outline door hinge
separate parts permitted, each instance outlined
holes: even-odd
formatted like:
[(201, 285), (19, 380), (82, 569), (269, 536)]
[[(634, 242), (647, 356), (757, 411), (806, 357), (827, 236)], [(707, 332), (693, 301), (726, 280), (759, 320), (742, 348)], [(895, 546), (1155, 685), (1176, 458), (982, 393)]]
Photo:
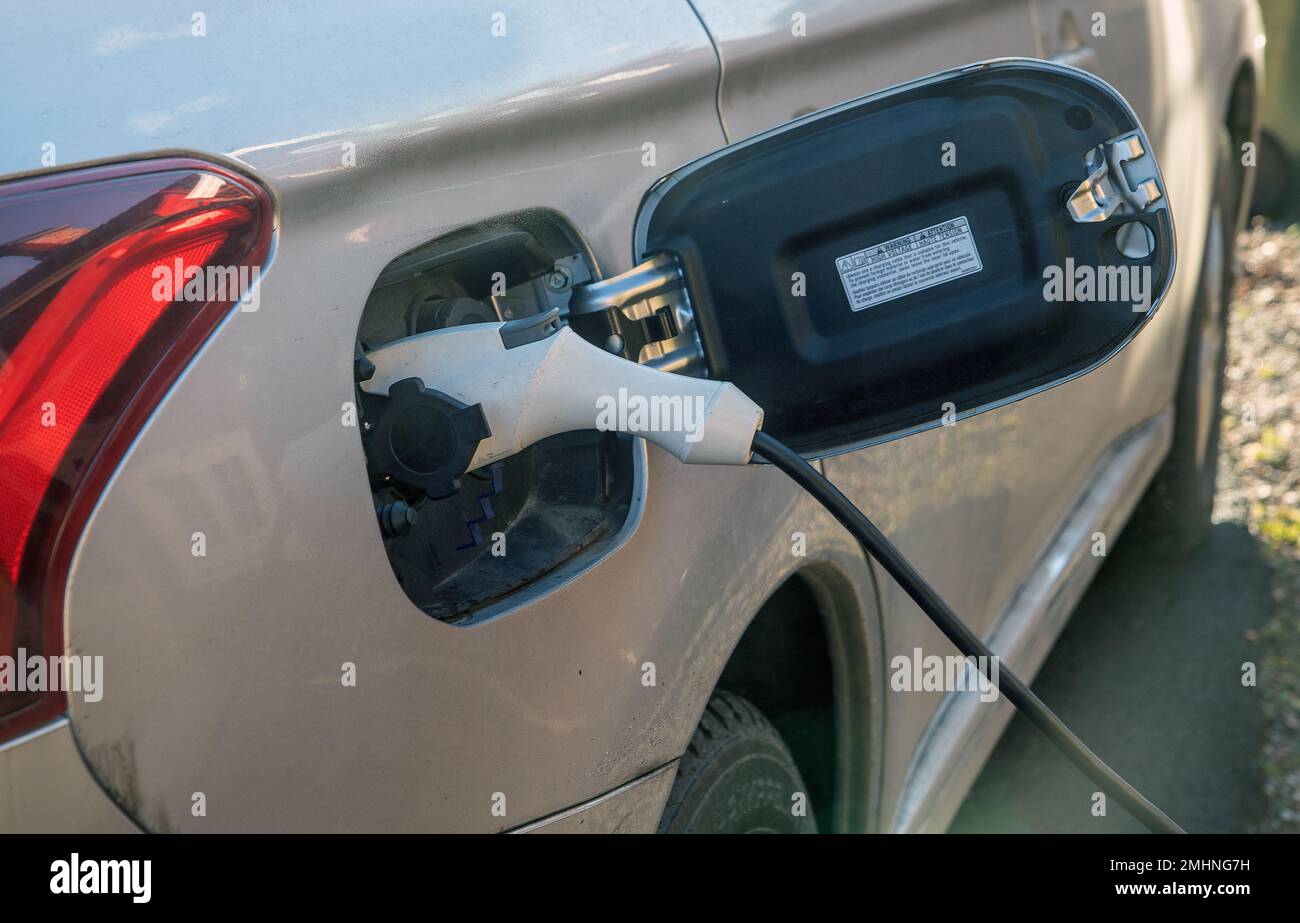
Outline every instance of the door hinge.
[(1154, 158), (1148, 155), (1137, 132), (1132, 132), (1106, 141), (1089, 151), (1083, 159), (1090, 175), (1068, 196), (1067, 209), (1075, 222), (1101, 222), (1115, 214), (1148, 211), (1164, 200), (1164, 193)]
[(613, 352), (660, 370), (707, 378), (707, 367), (682, 267), (674, 254), (661, 253), (619, 275), (574, 287), (568, 308), (568, 321), (576, 331)]

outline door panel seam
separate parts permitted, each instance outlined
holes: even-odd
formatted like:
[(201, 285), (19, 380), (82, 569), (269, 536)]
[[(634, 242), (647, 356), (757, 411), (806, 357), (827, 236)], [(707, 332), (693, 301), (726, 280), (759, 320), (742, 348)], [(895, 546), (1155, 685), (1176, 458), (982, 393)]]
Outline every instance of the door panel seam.
[(730, 144), (732, 140), (731, 134), (726, 124), (722, 103), (722, 92), (725, 73), (725, 67), (720, 47), (704, 19), (695, 6), (693, 0), (684, 0), (687, 4), (699, 22), (709, 40), (710, 44), (713, 49), (717, 63), (717, 77), (715, 89), (715, 108), (716, 116), (726, 144)]

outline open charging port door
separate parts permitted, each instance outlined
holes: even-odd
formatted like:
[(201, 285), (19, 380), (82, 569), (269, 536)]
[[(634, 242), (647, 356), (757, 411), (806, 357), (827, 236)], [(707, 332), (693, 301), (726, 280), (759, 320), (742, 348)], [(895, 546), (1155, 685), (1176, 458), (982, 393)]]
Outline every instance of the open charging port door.
[(958, 418), (1005, 404), (1089, 371), (1115, 354), (1153, 315), (1174, 273), (1174, 224), (1150, 141), (1123, 96), (1087, 72), (1037, 61), (1008, 59), (950, 71), (823, 111), (719, 150), (664, 177), (647, 192), (636, 224), (634, 250), (639, 261), (675, 261), (683, 277), (704, 375), (733, 382), (765, 410), (764, 430), (810, 457), (840, 452), (938, 425), (949, 403)]

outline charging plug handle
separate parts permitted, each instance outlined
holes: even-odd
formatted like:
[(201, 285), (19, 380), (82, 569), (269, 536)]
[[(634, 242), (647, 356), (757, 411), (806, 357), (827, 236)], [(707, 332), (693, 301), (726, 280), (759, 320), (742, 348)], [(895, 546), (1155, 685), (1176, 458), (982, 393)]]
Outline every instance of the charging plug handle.
[[(515, 323), (471, 324), (431, 331), (399, 340), (367, 354), (376, 371), (359, 386), (368, 393), (390, 395), (404, 380), (417, 379), (463, 405), (479, 404), (490, 432), (481, 438), (462, 471), (475, 469), (510, 456), (547, 437), (565, 432), (594, 429), (615, 430), (645, 437), (686, 463), (742, 465), (749, 461), (753, 436), (762, 425), (763, 411), (733, 384), (660, 371), (604, 351), (544, 315), (522, 327)], [(643, 425), (635, 414), (609, 413), (612, 404), (623, 408), (631, 401), (677, 413), (676, 425), (656, 425), (652, 414)]]

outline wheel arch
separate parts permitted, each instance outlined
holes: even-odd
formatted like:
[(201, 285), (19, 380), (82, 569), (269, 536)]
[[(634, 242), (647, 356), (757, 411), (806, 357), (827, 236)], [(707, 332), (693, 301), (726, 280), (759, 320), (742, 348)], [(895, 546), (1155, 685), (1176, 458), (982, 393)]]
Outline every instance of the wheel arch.
[(859, 552), (856, 562), (862, 571), (831, 559), (816, 560), (786, 576), (757, 610), (739, 637), (715, 685), (743, 696), (757, 706), (780, 731), (807, 784), (820, 829), (842, 832), (878, 830), (884, 731), (883, 662), (880, 610), (874, 579)]
[[(1248, 57), (1240, 61), (1229, 85), (1222, 109), (1222, 123), (1227, 127), (1233, 151), (1241, 152), (1246, 141), (1258, 144), (1260, 133), (1260, 88), (1254, 62)], [(1232, 228), (1238, 229), (1244, 226), (1252, 196), (1256, 172), (1245, 167), (1242, 157), (1237, 157), (1234, 182), (1237, 198), (1236, 208)]]

